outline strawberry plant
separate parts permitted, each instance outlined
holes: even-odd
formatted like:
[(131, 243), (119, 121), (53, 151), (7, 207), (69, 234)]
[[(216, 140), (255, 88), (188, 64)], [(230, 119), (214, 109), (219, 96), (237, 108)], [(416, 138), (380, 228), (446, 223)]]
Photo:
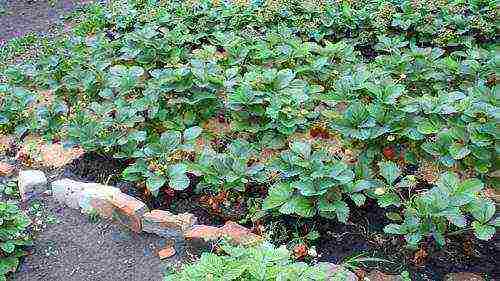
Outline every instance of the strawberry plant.
[(467, 214), (473, 215), (471, 224), (475, 234), (480, 239), (487, 240), (492, 238), (496, 231), (499, 222), (498, 218), (494, 218), (495, 212), (495, 208), (494, 203), (479, 196), (479, 192), (485, 187), (482, 182), (476, 179), (468, 179), (464, 181), (460, 181), (455, 174), (449, 172), (442, 174), (435, 187), (421, 194), (416, 195), (406, 204), (404, 212), (404, 220), (403, 224), (390, 224), (383, 229), (388, 233), (404, 235), (409, 245), (417, 247), (421, 240), (428, 236), (432, 236), (440, 246), (444, 246), (446, 238), (446, 233), (450, 231), (453, 227), (465, 229), (469, 224)]
[(295, 141), (290, 144), (289, 150), (283, 151), (275, 162), (271, 167), (272, 172), (277, 172), (281, 180), (271, 188), (269, 195), (266, 199), (263, 206), (266, 209), (274, 209), (279, 207), (279, 212), (285, 214), (297, 214), (306, 217), (311, 217), (318, 213), (323, 216), (330, 217), (337, 217), (338, 221), (346, 222), (349, 214), (349, 209), (343, 198), (346, 189), (345, 185), (352, 183), (354, 176), (352, 169), (345, 163), (336, 159), (324, 151), (320, 150), (313, 150), (311, 143), (304, 141)]
[(25, 231), (31, 221), (21, 212), (17, 206), (11, 203), (0, 202), (0, 280), (7, 280), (6, 275), (11, 272), (15, 272), (19, 263), (19, 259), (26, 254), (22, 249), (23, 246), (30, 245), (30, 240)]
[(232, 189), (239, 191), (245, 191), (246, 184), (251, 181), (256, 182), (263, 182), (266, 180), (264, 172), (264, 165), (255, 161), (256, 156), (255, 152), (247, 141), (241, 140), (235, 140), (227, 147), (227, 153), (218, 153), (207, 148), (201, 153), (199, 161), (195, 166), (197, 171), (203, 176), (202, 181), (198, 183), (197, 189), (202, 190), (207, 188), (216, 191), (226, 191)]
[[(30, 134), (42, 135), (45, 139), (79, 145), (86, 150), (123, 159), (130, 166), (123, 171), (123, 178), (143, 186), (156, 197), (165, 186), (181, 191), (197, 185), (197, 193), (221, 193), (220, 201), (226, 200), (231, 190), (250, 201), (254, 212), (311, 218), (317, 215), (347, 223), (352, 208), (365, 206), (368, 197), (393, 214), (405, 213), (405, 222), (389, 231), (406, 235), (413, 246), (429, 235), (442, 242), (447, 229), (462, 227), (457, 210), (469, 220), (478, 237), (490, 238), (494, 223), (488, 215), (482, 215), (474, 205), (491, 211), (491, 204), (476, 199), (461, 205), (453, 192), (442, 192), (437, 185), (424, 193), (435, 180), (425, 180), (410, 170), (435, 172), (426, 166), (430, 161), (438, 172), (427, 176), (436, 180), (441, 172), (458, 172), (465, 182), (495, 186), (494, 172), (498, 164), (498, 105), (495, 36), (496, 8), (491, 1), (444, 1), (433, 3), (413, 1), (115, 1), (107, 6), (94, 6), (88, 19), (83, 21), (49, 54), (32, 63), (5, 68), (0, 86), (0, 129), (3, 134), (14, 134), (20, 138)], [(245, 194), (259, 189), (257, 197)]]
[(275, 248), (272, 244), (265, 243), (262, 245), (248, 248), (223, 245), (222, 247), (223, 254), (218, 255), (213, 253), (204, 253), (199, 261), (191, 265), (186, 266), (179, 272), (166, 275), (165, 281), (176, 280), (182, 281), (186, 280), (246, 280), (250, 281), (257, 280), (296, 280), (300, 279), (307, 280), (326, 280), (326, 273), (322, 268), (310, 266), (304, 263), (292, 261), (288, 250), (284, 247)]
[[(202, 131), (200, 127), (192, 127), (184, 130), (183, 134), (177, 131), (169, 131), (162, 133), (156, 142), (151, 142), (133, 153), (133, 157), (139, 158), (138, 161), (123, 171), (124, 178), (131, 181), (141, 179), (145, 179), (147, 189), (153, 194), (158, 194), (159, 189), (168, 182), (168, 186), (176, 190), (184, 190), (189, 186), (190, 182), (186, 174), (188, 171), (188, 165), (183, 162), (189, 153), (194, 150), (194, 144)], [(140, 138), (145, 141), (146, 136), (142, 134)]]

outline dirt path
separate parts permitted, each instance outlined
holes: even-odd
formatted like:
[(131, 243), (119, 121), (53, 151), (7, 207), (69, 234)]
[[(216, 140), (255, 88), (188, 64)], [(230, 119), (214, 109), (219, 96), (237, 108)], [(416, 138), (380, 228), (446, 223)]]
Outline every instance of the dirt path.
[(169, 241), (154, 235), (136, 234), (114, 224), (104, 221), (92, 222), (89, 218), (75, 210), (59, 207), (50, 196), (38, 201), (41, 215), (34, 215), (49, 223), (42, 232), (38, 234), (30, 255), (25, 258), (17, 272), (12, 279), (16, 281), (116, 281), (160, 281), (170, 261), (162, 262), (157, 255), (157, 251), (166, 246)]
[(68, 13), (76, 8), (79, 4), (89, 2), (85, 0), (55, 0), (51, 1), (41, 0), (0, 0), (0, 46), (8, 40), (14, 37), (22, 36), (32, 32), (42, 35), (46, 35), (50, 33), (52, 28), (59, 22), (61, 16)]

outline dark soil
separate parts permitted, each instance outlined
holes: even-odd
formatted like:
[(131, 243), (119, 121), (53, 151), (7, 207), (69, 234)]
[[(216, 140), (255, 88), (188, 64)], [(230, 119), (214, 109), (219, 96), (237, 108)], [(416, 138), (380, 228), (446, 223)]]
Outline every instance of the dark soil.
[(87, 153), (66, 166), (64, 170), (63, 176), (66, 177), (81, 181), (90, 182), (98, 182), (103, 184), (116, 185), (121, 185), (125, 188), (127, 187), (127, 183), (121, 180), (121, 172), (128, 166), (126, 162), (109, 156), (101, 155), (97, 153)]
[[(37, 235), (33, 248), (29, 250), (30, 254), (22, 262), (18, 272), (14, 274), (12, 279), (18, 281), (83, 281), (114, 281), (118, 280), (141, 281), (157, 281), (162, 279), (163, 273), (167, 265), (158, 258), (157, 252), (172, 242), (154, 235), (138, 234), (133, 233), (119, 226), (106, 221), (91, 222), (89, 218), (72, 209), (63, 208), (53, 202), (51, 196), (39, 199), (43, 206), (43, 217), (54, 216), (58, 222), (49, 225)], [(177, 259), (183, 255), (179, 254), (172, 259)]]
[(212, 214), (204, 208), (199, 203), (200, 196), (193, 196), (193, 186), (182, 192), (176, 192), (172, 196), (168, 196), (166, 189), (162, 189), (157, 197), (150, 196), (146, 196), (143, 188), (132, 183), (121, 180), (121, 172), (129, 165), (124, 161), (95, 153), (86, 153), (85, 155), (69, 164), (65, 168), (63, 175), (65, 177), (86, 182), (95, 182), (112, 185), (118, 187), (122, 192), (140, 199), (147, 203), (149, 209), (157, 209), (168, 210), (177, 213), (189, 212), (195, 215), (199, 224), (218, 225), (222, 225), (224, 222), (222, 218)]
[(41, 35), (49, 35), (53, 27), (60, 22), (61, 16), (66, 14), (75, 9), (78, 5), (89, 1), (81, 0), (59, 0), (49, 1), (35, 0), (31, 1), (27, 0), (0, 0), (0, 7), (4, 9), (4, 13), (0, 15), (0, 46), (8, 40), (12, 38), (22, 36), (32, 32)]
[[(415, 265), (414, 261), (415, 251), (406, 248), (402, 238), (391, 235), (383, 234), (383, 227), (391, 222), (385, 216), (385, 210), (377, 206), (375, 201), (369, 199), (363, 208), (352, 207), (351, 221), (347, 224), (338, 223), (334, 220), (316, 218), (307, 220), (292, 217), (280, 218), (269, 218), (263, 223), (273, 232), (272, 239), (277, 244), (289, 243), (293, 236), (293, 232), (297, 230), (303, 235), (313, 230), (319, 231), (321, 237), (316, 242), (319, 260), (337, 263), (342, 262), (351, 257), (358, 255), (383, 259), (388, 262), (367, 262), (362, 265), (365, 269), (376, 268), (387, 272), (398, 273), (409, 268), (414, 280), (439, 281), (449, 272), (473, 272), (485, 274), (494, 280), (500, 278), (500, 264), (497, 258), (500, 245), (496, 239), (488, 242), (480, 241), (467, 234), (450, 237), (445, 248), (440, 250), (430, 241), (424, 246), (428, 256), (421, 265)], [(68, 177), (86, 181), (94, 181), (116, 185), (124, 192), (134, 196), (139, 197), (148, 202), (149, 207), (169, 210), (176, 213), (190, 212), (196, 215), (200, 224), (217, 225), (223, 224), (229, 218), (215, 214), (200, 204), (200, 197), (195, 195), (192, 187), (182, 192), (176, 192), (172, 197), (168, 196), (167, 190), (162, 190), (157, 198), (145, 196), (140, 187), (120, 180), (121, 171), (126, 168), (127, 164), (118, 160), (93, 154), (88, 154), (68, 165), (64, 174)], [(259, 195), (251, 193), (253, 197)]]
[(331, 220), (322, 219), (318, 221), (313, 221), (316, 230), (322, 235), (317, 243), (321, 261), (326, 261), (337, 263), (345, 260), (350, 257), (361, 255), (365, 257), (374, 257), (384, 259), (388, 262), (370, 262), (362, 263), (365, 269), (375, 268), (383, 271), (397, 273), (408, 269), (412, 276), (412, 280), (438, 281), (443, 279), (446, 274), (452, 272), (472, 272), (484, 274), (493, 280), (500, 278), (500, 263), (497, 256), (500, 251), (500, 245), (497, 238), (490, 241), (480, 241), (470, 234), (466, 234), (449, 237), (446, 246), (440, 250), (431, 239), (424, 244), (423, 248), (428, 255), (420, 264), (416, 264), (414, 259), (416, 252), (406, 248), (402, 238), (384, 234), (383, 227), (391, 222), (385, 216), (385, 211), (377, 206), (375, 202), (369, 200), (364, 208), (352, 208), (351, 223), (344, 225)]

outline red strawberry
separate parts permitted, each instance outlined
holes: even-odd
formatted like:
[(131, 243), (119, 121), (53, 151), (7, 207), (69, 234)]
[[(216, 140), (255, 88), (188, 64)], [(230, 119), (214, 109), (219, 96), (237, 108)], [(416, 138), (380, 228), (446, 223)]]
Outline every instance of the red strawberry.
[(307, 254), (307, 249), (306, 245), (302, 244), (298, 244), (294, 247), (293, 252), (296, 258), (302, 258), (306, 256)]
[(397, 156), (394, 147), (390, 146), (383, 148), (383, 153), (386, 158), (392, 160), (396, 159)]

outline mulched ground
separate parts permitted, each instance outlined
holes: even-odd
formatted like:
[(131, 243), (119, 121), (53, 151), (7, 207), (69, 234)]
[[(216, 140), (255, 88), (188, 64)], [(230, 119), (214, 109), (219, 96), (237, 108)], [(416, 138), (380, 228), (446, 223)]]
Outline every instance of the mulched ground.
[(56, 0), (52, 1), (32, 0), (0, 0), (0, 46), (8, 40), (14, 37), (22, 36), (32, 32), (43, 36), (48, 35), (52, 32), (52, 28), (61, 22), (61, 17), (78, 7), (79, 5), (90, 1), (84, 0)]

